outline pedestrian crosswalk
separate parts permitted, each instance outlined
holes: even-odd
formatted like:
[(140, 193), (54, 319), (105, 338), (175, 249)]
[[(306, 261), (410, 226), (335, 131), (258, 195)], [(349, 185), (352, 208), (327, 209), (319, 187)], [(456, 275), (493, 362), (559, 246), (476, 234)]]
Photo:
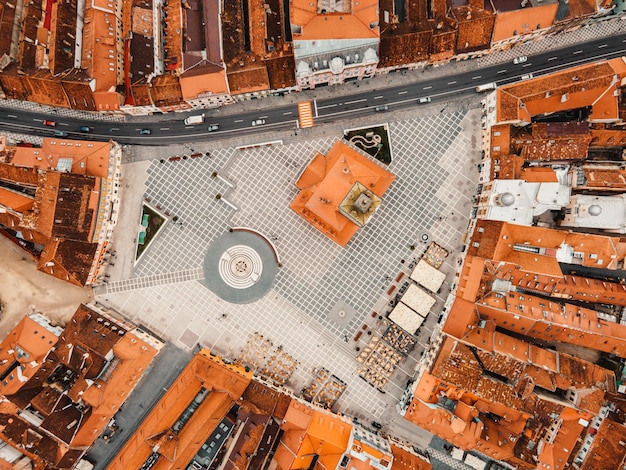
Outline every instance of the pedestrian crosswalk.
[(305, 102), (298, 102), (299, 122), (299, 127), (304, 128), (313, 127), (314, 123), (313, 117), (312, 106), (310, 101)]

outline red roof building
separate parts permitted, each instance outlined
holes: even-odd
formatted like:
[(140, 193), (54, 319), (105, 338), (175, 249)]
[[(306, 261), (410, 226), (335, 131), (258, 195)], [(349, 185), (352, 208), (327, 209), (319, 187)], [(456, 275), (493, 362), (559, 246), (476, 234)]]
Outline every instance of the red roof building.
[(0, 463), (15, 468), (31, 468), (35, 470), (72, 468), (99, 436), (135, 386), (162, 346), (160, 342), (139, 329), (93, 306), (81, 305), (65, 329), (53, 326), (40, 314), (25, 317), (0, 345), (0, 393), (2, 400), (0, 407), (0, 439), (16, 451), (3, 453)]
[(16, 242), (38, 260), (38, 270), (76, 285), (82, 286), (94, 283), (101, 273), (101, 265), (116, 222), (119, 203), (118, 191), (121, 163), (121, 147), (113, 142), (90, 142), (45, 138), (41, 148), (29, 147), (13, 147), (0, 144), (0, 209), (0, 231)]
[(341, 246), (345, 246), (360, 227), (364, 226), (382, 203), (382, 197), (396, 177), (339, 140), (333, 146), (326, 156), (318, 153), (305, 169), (297, 180), (296, 185), (300, 191), (290, 206), (293, 210), (321, 232)]

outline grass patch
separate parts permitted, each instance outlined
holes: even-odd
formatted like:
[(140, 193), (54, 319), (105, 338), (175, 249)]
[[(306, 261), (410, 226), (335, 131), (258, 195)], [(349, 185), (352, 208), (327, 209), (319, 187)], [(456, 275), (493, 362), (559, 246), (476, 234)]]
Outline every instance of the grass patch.
[(344, 138), (363, 151), (383, 163), (387, 165), (391, 163), (392, 157), (388, 131), (386, 125), (354, 129), (344, 130)]
[(136, 259), (138, 259), (148, 246), (160, 228), (166, 221), (166, 219), (155, 211), (148, 207), (147, 205), (143, 204), (142, 207), (142, 211), (141, 220), (144, 220), (144, 216), (147, 215), (148, 219), (147, 227), (145, 227), (145, 236), (143, 244), (137, 244), (137, 248)]

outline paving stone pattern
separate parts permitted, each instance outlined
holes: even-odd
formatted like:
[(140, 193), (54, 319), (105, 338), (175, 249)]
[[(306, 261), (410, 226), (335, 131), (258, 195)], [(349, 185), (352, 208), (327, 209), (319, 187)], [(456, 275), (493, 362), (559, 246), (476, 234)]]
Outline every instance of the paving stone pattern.
[[(232, 149), (213, 150), (211, 156), (172, 162), (156, 155), (148, 170), (144, 197), (171, 217), (166, 226), (149, 247), (129, 279), (107, 283), (106, 289), (97, 291), (97, 300), (123, 311), (135, 323), (142, 324), (181, 347), (191, 349), (197, 342), (233, 359), (243, 351), (251, 336), (258, 332), (299, 362), (285, 386), (297, 392), (312, 380), (313, 370), (323, 366), (347, 385), (334, 409), (359, 416), (379, 417), (394, 407), (414, 366), (414, 358), (406, 359), (385, 388), (385, 395), (358, 377), (355, 347), (352, 337), (370, 319), (373, 309), (389, 303), (386, 294), (390, 282), (425, 246), (417, 242), (417, 234), (426, 229), (440, 245), (458, 254), (467, 225), (467, 212), (456, 214), (476, 191), (477, 174), (480, 109), (471, 110), (388, 123), (395, 157), (389, 168), (397, 177), (371, 222), (359, 231), (346, 248), (339, 247), (291, 211), (288, 206), (297, 192), (293, 182), (316, 152), (326, 152), (338, 136), (243, 151)], [(202, 261), (211, 242), (235, 225), (259, 230), (275, 244), (283, 265), (269, 294), (252, 304), (236, 305), (221, 300), (203, 285)], [(351, 320), (341, 325), (330, 314), (337, 305), (350, 306)], [(443, 267), (454, 273), (455, 265)], [(411, 244), (419, 245), (411, 252)]]

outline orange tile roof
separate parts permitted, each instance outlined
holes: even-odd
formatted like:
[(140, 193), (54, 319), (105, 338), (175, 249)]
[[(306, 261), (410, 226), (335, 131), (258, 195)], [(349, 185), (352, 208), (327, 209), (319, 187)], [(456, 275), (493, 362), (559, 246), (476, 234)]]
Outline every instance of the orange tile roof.
[(317, 153), (295, 184), (301, 190), (289, 207), (331, 239), (342, 246), (346, 245), (360, 227), (339, 211), (339, 205), (356, 183), (360, 183), (377, 196), (381, 197), (394, 180), (395, 176), (342, 142), (338, 140), (329, 151), (326, 157)]
[(571, 409), (567, 409), (559, 416), (563, 420), (558, 432), (553, 442), (544, 444), (538, 456), (537, 468), (542, 469), (546, 469), (563, 470), (569, 468), (568, 461), (570, 455), (584, 427), (584, 426), (578, 423), (579, 419), (589, 419), (591, 415), (587, 413), (578, 413)]
[(324, 8), (322, 1), (298, 0), (291, 0), (289, 9), (290, 13), (291, 24), (301, 26), (301, 33), (293, 33), (293, 41), (304, 40), (314, 40), (327, 39), (331, 40), (346, 39), (373, 38), (379, 37), (378, 17), (378, 0), (348, 0), (351, 8), (346, 12), (337, 12), (321, 13), (321, 9)]
[(24, 212), (28, 211), (33, 206), (34, 199), (30, 197), (14, 191), (9, 190), (4, 188), (0, 188), (0, 204), (15, 211), (20, 212)]
[(123, 100), (121, 95), (119, 93), (112, 91), (97, 91), (93, 93), (93, 97), (97, 111), (117, 111), (119, 110)]
[[(191, 361), (137, 429), (107, 468), (111, 470), (118, 469), (139, 468), (151, 454), (156, 444), (161, 456), (153, 468), (156, 470), (176, 468), (189, 462), (236, 401), (241, 397), (251, 380), (251, 373), (245, 371), (243, 367), (227, 364), (205, 349), (194, 356)], [(208, 390), (208, 394), (181, 430), (175, 431), (172, 427), (187, 407), (202, 389)]]
[(0, 345), (0, 375), (4, 375), (14, 368), (16, 362), (20, 364), (20, 373), (15, 369), (15, 374), (11, 374), (12, 378), (8, 376), (0, 384), (0, 394), (5, 397), (16, 393), (24, 384), (24, 379), (28, 380), (39, 370), (46, 355), (58, 341), (58, 336), (28, 316), (24, 316), (4, 339)]
[[(497, 12), (496, 17), (495, 25), (493, 33), (492, 42), (496, 42), (513, 37), (517, 35), (523, 35), (531, 33), (536, 30), (547, 28), (553, 25), (558, 7), (558, 2), (554, 3), (530, 8), (528, 7), (513, 11)], [(529, 21), (529, 15), (532, 15), (532, 21)]]
[(592, 106), (591, 120), (615, 122), (619, 117), (619, 113), (617, 97), (614, 93), (619, 84), (619, 80), (615, 80), (616, 74), (620, 77), (622, 66), (612, 61), (579, 66), (532, 79), (499, 87), (496, 92), (496, 121), (501, 122), (512, 122), (521, 121), (530, 122), (532, 116), (547, 113)]
[[(64, 330), (47, 325), (36, 316), (23, 319), (0, 346), (0, 356), (8, 358), (5, 380), (0, 387), (6, 414), (2, 414), (1, 438), (33, 461), (34, 468), (72, 468), (76, 461), (101, 433), (139, 380), (158, 351), (160, 343), (141, 332), (137, 332), (133, 326), (92, 307), (81, 305)], [(26, 421), (19, 416), (19, 411), (27, 408), (37, 413), (42, 422)], [(31, 440), (27, 436), (40, 436)]]
[(562, 272), (556, 257), (556, 251), (563, 246), (571, 247), (573, 253), (582, 253), (581, 265), (593, 268), (618, 269), (619, 264), (626, 256), (626, 245), (620, 237), (613, 237), (588, 233), (569, 232), (564, 230), (540, 227), (527, 227), (495, 221), (479, 220), (477, 224), (477, 229), (468, 250), (468, 254), (498, 261), (504, 261), (519, 265), (525, 271), (559, 277)]
[(499, 326), (506, 327), (508, 330), (544, 340), (575, 344), (600, 351), (608, 352), (626, 358), (626, 325), (599, 319), (594, 310), (582, 308), (571, 304), (562, 304), (552, 301), (546, 301), (539, 297), (510, 292), (505, 297), (501, 294), (493, 293), (483, 297), (477, 308), (482, 319), (493, 321)]
[(183, 99), (192, 99), (199, 98), (206, 95), (228, 93), (229, 91), (226, 79), (226, 74), (224, 69), (219, 69), (219, 71), (209, 73), (205, 73), (197, 75), (187, 73), (181, 76), (180, 83)]
[(82, 40), (83, 44), (81, 65), (94, 80), (95, 92), (113, 92), (118, 84), (117, 42), (116, 37), (117, 21), (115, 4), (103, 0), (98, 1), (85, 2), (84, 19), (84, 26)]
[(617, 422), (610, 418), (605, 418), (598, 430), (589, 448), (585, 459), (579, 467), (582, 470), (613, 470), (616, 468), (622, 468), (626, 462), (626, 447), (622, 444), (626, 431), (626, 426), (622, 423)]
[(282, 470), (308, 468), (316, 454), (318, 458), (317, 461), (326, 468), (336, 468), (340, 462), (343, 455), (346, 451), (352, 430), (352, 425), (331, 413), (314, 409), (293, 399), (280, 427), (284, 431), (282, 439), (274, 454), (274, 461)]
[(71, 173), (93, 176), (107, 177), (108, 173), (111, 148), (111, 142), (101, 142), (51, 138), (43, 138), (41, 148), (13, 147), (13, 155), (10, 161), (13, 165), (29, 167), (36, 167), (47, 170), (56, 169), (60, 158), (72, 158)]

